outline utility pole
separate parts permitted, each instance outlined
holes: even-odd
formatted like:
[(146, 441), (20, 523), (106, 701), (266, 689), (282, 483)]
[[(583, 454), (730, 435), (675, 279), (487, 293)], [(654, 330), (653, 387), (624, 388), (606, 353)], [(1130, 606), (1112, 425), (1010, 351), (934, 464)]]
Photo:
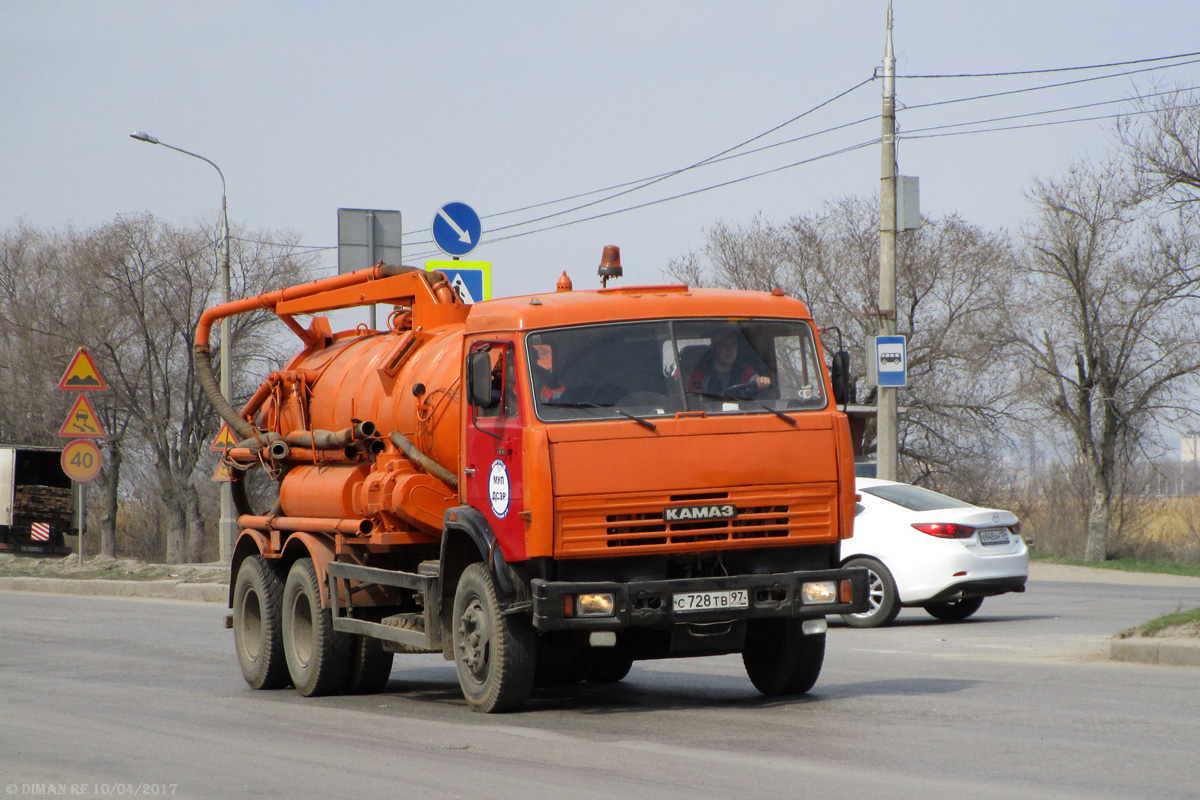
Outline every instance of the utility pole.
[[(892, 9), (890, 1), (887, 12), (887, 34), (883, 64), (883, 76), (880, 247), (880, 269), (878, 315), (878, 335), (894, 335), (896, 331), (896, 232), (897, 226), (896, 203), (895, 80), (895, 62), (892, 38)], [(877, 390), (877, 477), (889, 480), (898, 480), (898, 404), (896, 388), (880, 386)]]

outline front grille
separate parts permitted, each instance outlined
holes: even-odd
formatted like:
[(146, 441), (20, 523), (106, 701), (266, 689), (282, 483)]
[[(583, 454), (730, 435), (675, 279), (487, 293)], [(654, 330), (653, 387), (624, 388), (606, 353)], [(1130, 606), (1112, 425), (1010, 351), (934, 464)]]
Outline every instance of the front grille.
[[(732, 488), (727, 491), (679, 494), (642, 493), (609, 497), (597, 496), (560, 498), (556, 503), (557, 533), (556, 551), (563, 555), (612, 554), (614, 549), (652, 552), (759, 546), (766, 541), (795, 543), (829, 541), (836, 538), (836, 485), (823, 485)], [(738, 511), (733, 518), (664, 521), (664, 509), (671, 507), (710, 506), (732, 504)]]

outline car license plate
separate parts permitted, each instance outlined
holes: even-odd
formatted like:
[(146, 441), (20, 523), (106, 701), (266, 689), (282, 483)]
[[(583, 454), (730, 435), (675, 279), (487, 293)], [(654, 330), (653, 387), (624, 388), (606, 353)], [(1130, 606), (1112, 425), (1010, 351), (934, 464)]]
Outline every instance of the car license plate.
[(998, 529), (985, 529), (979, 531), (979, 538), (982, 545), (1009, 544), (1009, 535), (1006, 529), (1000, 528)]
[(673, 607), (675, 612), (693, 612), (729, 609), (743, 609), (748, 608), (748, 592), (744, 589), (732, 590), (685, 593), (673, 595)]

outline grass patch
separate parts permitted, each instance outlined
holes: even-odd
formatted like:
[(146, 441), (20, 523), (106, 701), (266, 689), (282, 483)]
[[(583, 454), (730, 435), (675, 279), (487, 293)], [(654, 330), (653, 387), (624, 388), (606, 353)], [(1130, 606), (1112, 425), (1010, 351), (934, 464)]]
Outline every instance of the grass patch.
[(1200, 563), (1183, 562), (1130, 558), (1121, 558), (1100, 562), (1087, 561), (1077, 558), (1041, 553), (1031, 553), (1031, 559), (1039, 562), (1132, 572), (1168, 574), (1200, 578)]
[(1182, 611), (1164, 615), (1148, 622), (1141, 626), (1141, 635), (1149, 636), (1165, 628), (1194, 623), (1200, 623), (1200, 607), (1189, 611)]
[(1165, 630), (1172, 629), (1168, 634), (1196, 636), (1200, 634), (1200, 607), (1187, 611), (1179, 611), (1164, 615), (1136, 627), (1125, 630), (1118, 634), (1118, 638), (1152, 637)]

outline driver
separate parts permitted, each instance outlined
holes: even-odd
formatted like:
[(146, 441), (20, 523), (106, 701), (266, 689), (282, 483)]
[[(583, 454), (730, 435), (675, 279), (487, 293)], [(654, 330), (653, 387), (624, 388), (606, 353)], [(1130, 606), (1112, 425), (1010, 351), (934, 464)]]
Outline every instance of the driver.
[(687, 387), (689, 391), (720, 396), (725, 394), (730, 387), (753, 384), (747, 387), (757, 393), (769, 387), (772, 382), (769, 376), (758, 374), (756, 368), (748, 362), (738, 358), (739, 352), (738, 334), (731, 330), (721, 330), (712, 336), (708, 352), (701, 358), (688, 376)]

